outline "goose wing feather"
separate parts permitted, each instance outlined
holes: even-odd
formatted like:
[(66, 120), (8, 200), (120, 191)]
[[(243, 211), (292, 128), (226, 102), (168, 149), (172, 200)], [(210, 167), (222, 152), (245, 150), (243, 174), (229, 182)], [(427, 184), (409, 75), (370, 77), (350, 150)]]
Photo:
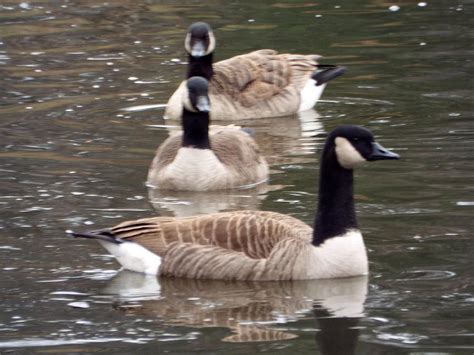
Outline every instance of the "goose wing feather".
[(234, 212), (219, 213), (202, 216), (182, 218), (157, 217), (125, 222), (105, 231), (108, 235), (125, 240), (137, 242), (156, 254), (163, 257), (171, 247), (177, 248), (181, 245), (191, 245), (213, 247), (226, 252), (230, 251), (239, 253), (245, 258), (255, 260), (268, 257), (277, 243), (288, 238), (303, 241), (307, 244), (311, 239), (312, 228), (299, 220), (289, 216), (273, 212), (261, 211), (238, 211)]
[(214, 68), (214, 74), (211, 87), (211, 94), (218, 95), (229, 95), (245, 107), (250, 107), (262, 101), (270, 98), (283, 92), (288, 85), (294, 86), (298, 91), (302, 89), (310, 76), (317, 68), (317, 59), (320, 57), (316, 55), (302, 55), (280, 54), (273, 50), (260, 50), (215, 63)]
[(311, 244), (300, 239), (288, 237), (276, 243), (269, 254), (258, 259), (250, 257), (242, 251), (229, 250), (224, 247), (211, 245), (202, 245), (187, 243), (173, 243), (168, 249), (164, 257), (160, 270), (160, 275), (200, 279), (217, 279), (247, 281), (286, 280), (304, 278), (305, 262), (297, 255), (304, 254)]
[[(255, 174), (256, 170), (254, 169), (261, 164), (265, 164), (265, 161), (256, 142), (245, 132), (240, 129), (223, 127), (222, 129), (213, 131), (210, 137), (211, 147), (216, 155), (222, 163), (240, 174)], [(250, 181), (255, 179), (250, 178), (243, 180)]]
[(318, 60), (321, 57), (318, 55), (309, 55), (287, 54), (280, 55), (287, 61), (292, 70), (291, 84), (299, 91), (302, 90), (310, 76), (317, 70)]
[(156, 172), (168, 165), (172, 163), (176, 157), (178, 151), (182, 146), (182, 132), (178, 133), (174, 133), (169, 137), (161, 144), (157, 150), (154, 158), (151, 165), (150, 169), (150, 173), (152, 176), (156, 175)]
[(212, 79), (211, 94), (219, 95), (223, 93), (238, 101), (244, 106), (248, 107), (254, 105), (258, 101), (267, 99), (281, 91), (284, 87), (288, 85), (291, 74), (291, 69), (287, 62), (280, 59), (276, 51), (268, 50), (262, 50), (238, 56), (219, 62), (214, 65), (214, 75)]

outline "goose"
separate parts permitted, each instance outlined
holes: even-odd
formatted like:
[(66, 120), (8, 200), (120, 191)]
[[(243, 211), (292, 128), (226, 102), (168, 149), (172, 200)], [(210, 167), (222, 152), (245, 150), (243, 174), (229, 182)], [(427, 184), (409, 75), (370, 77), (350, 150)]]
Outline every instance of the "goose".
[(72, 236), (95, 239), (112, 254), (123, 267), (132, 271), (158, 275), (202, 279), (248, 280), (253, 281), (317, 279), (345, 277), (368, 274), (368, 259), (363, 239), (357, 223), (353, 194), (353, 169), (363, 162), (387, 159), (399, 159), (399, 155), (385, 149), (375, 141), (371, 131), (359, 126), (346, 125), (337, 128), (330, 133), (326, 141), (320, 162), (319, 196), (314, 228), (291, 216), (269, 211), (238, 211), (183, 218), (156, 217), (124, 222), (112, 228), (82, 233), (70, 232)]
[[(213, 64), (213, 55), (216, 41), (212, 29), (206, 22), (196, 22), (189, 27), (185, 40), (185, 46), (188, 56), (188, 70), (187, 77), (201, 76), (210, 81), (210, 95), (213, 106), (211, 117), (215, 120), (232, 120), (256, 118), (286, 116), (311, 109), (319, 99), (327, 82), (345, 73), (345, 68), (331, 65), (322, 65), (318, 64), (319, 55), (281, 54), (274, 50), (268, 49), (257, 50), (250, 53), (236, 56)], [(181, 115), (182, 107), (181, 103), (182, 91), (186, 89), (184, 81), (169, 99), (165, 112), (164, 118), (178, 120)]]
[(174, 134), (164, 141), (158, 149), (150, 167), (147, 180), (148, 185), (168, 190), (183, 190), (204, 191), (225, 189), (256, 184), (263, 182), (268, 178), (268, 164), (260, 153), (259, 148), (248, 131), (243, 130), (236, 126), (216, 126), (209, 131), (209, 114), (210, 106), (208, 94), (208, 81), (201, 77), (192, 77), (186, 81), (186, 89), (183, 93), (182, 102), (182, 132)]

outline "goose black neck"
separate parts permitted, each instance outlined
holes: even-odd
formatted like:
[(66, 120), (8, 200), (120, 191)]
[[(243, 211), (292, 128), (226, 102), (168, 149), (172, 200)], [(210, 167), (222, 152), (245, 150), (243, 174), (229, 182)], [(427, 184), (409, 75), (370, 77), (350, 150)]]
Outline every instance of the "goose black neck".
[(203, 77), (209, 81), (212, 77), (214, 73), (212, 64), (213, 62), (213, 53), (211, 52), (210, 54), (200, 57), (194, 57), (188, 54), (188, 63), (189, 61), (188, 69), (188, 73), (187, 78), (195, 76), (199, 76)]
[(209, 128), (209, 113), (188, 111), (187, 109), (183, 108), (182, 121), (183, 133), (183, 137), (182, 146), (185, 147), (201, 149), (210, 149), (210, 144), (208, 132)]
[(348, 169), (342, 168), (338, 163), (335, 151), (334, 140), (332, 143), (326, 144), (321, 160), (320, 172), (319, 195), (318, 208), (315, 220), (315, 227), (313, 233), (313, 245), (317, 246), (322, 244), (326, 240), (330, 238), (342, 235), (350, 229), (358, 229), (356, 217), (353, 194), (353, 171)]

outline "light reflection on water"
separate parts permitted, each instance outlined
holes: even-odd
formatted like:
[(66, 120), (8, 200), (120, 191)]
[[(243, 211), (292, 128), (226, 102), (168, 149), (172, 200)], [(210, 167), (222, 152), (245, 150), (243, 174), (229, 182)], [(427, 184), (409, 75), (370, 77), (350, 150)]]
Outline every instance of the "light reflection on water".
[[(2, 311), (0, 315), (0, 344), (1, 348), (90, 353), (104, 351), (104, 342), (112, 352), (158, 351), (187, 352), (198, 349), (215, 352), (307, 352), (334, 353), (335, 338), (342, 339), (343, 353), (421, 352), (468, 353), (473, 349), (471, 320), (467, 316), (473, 307), (472, 266), (472, 147), (473, 141), (468, 22), (473, 13), (466, 4), (441, 1), (423, 6), (404, 3), (393, 13), (385, 1), (359, 0), (346, 4), (294, 2), (185, 2), (149, 1), (140, 3), (124, 0), (111, 2), (70, 3), (9, 1), (0, 5), (0, 67), (3, 73), (0, 94), (1, 167), (0, 236)], [(97, 228), (154, 214), (183, 214), (247, 208), (280, 211), (311, 223), (317, 194), (317, 159), (326, 133), (342, 122), (368, 126), (383, 145), (402, 154), (401, 162), (367, 166), (356, 172), (356, 199), (359, 218), (369, 252), (371, 272), (367, 295), (361, 286), (349, 298), (361, 312), (348, 318), (341, 316), (338, 294), (358, 281), (310, 282), (304, 292), (295, 284), (231, 284), (186, 280), (157, 280), (122, 272), (116, 275), (117, 263), (92, 242), (67, 239), (63, 230)], [(323, 62), (347, 65), (349, 72), (329, 85), (316, 109), (295, 117), (238, 123), (253, 126), (258, 141), (272, 166), (271, 180), (264, 188), (203, 196), (163, 196), (143, 184), (156, 147), (167, 137), (170, 123), (162, 121), (163, 105), (184, 75), (183, 32), (194, 19), (212, 22), (218, 39), (217, 59), (264, 47), (307, 53), (314, 51), (327, 56)], [(246, 343), (253, 338), (268, 341)]]

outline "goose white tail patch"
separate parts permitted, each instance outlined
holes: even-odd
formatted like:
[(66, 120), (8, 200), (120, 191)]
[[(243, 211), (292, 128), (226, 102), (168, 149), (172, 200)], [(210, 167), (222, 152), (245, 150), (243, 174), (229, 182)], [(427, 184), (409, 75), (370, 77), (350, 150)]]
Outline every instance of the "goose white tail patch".
[(161, 257), (151, 252), (139, 244), (134, 242), (125, 242), (120, 244), (116, 244), (99, 240), (99, 243), (110, 253), (111, 253), (124, 268), (133, 271), (146, 274), (157, 275), (158, 273), (161, 262)]
[(347, 169), (352, 169), (358, 165), (367, 161), (361, 155), (347, 139), (342, 137), (336, 137), (335, 141), (336, 149), (335, 147), (337, 159), (341, 166)]
[(316, 81), (312, 79), (309, 79), (303, 88), (300, 93), (300, 105), (298, 111), (299, 112), (303, 111), (308, 110), (314, 107), (314, 106), (321, 96), (325, 88), (326, 84), (321, 85), (316, 87)]

